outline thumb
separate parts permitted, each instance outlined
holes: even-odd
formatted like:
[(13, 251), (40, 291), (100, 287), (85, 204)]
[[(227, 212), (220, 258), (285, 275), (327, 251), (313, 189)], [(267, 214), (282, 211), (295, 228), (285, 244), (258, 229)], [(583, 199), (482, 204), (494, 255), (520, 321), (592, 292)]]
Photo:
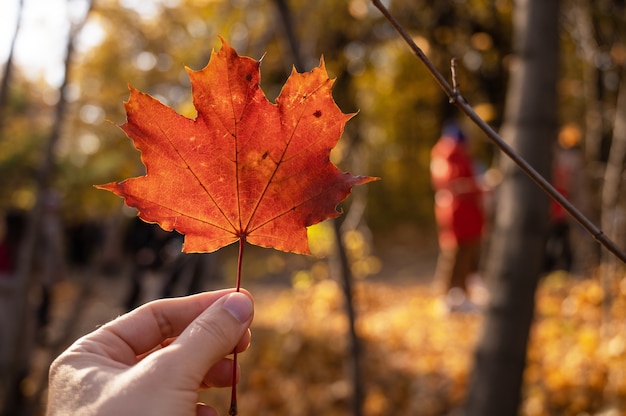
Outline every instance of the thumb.
[(190, 382), (190, 388), (196, 388), (200, 383), (209, 369), (228, 354), (232, 353), (235, 347), (251, 323), (253, 316), (253, 303), (251, 298), (242, 292), (232, 292), (219, 299), (198, 316), (171, 345), (158, 352), (162, 354), (153, 354), (154, 358), (159, 355), (159, 368), (170, 377), (177, 375)]

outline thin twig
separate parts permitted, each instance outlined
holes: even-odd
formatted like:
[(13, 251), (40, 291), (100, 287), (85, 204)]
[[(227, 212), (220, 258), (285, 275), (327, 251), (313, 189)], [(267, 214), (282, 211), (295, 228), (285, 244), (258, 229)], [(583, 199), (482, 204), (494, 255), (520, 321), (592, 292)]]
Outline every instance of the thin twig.
[(451, 104), (455, 104), (458, 100), (463, 98), (460, 92), (460, 88), (458, 80), (457, 69), (457, 58), (453, 57), (451, 60), (451, 68), (452, 92), (452, 96), (450, 96), (449, 101)]
[(461, 94), (452, 87), (423, 52), (415, 43), (408, 33), (379, 0), (371, 0), (427, 68), (436, 81), (448, 96), (451, 102), (471, 119), (500, 149), (516, 163), (521, 170), (525, 173), (545, 192), (561, 206), (602, 245), (623, 262), (626, 263), (626, 254), (591, 221), (562, 195), (540, 174), (527, 162), (521, 157), (483, 120), (477, 114), (474, 110), (463, 98)]

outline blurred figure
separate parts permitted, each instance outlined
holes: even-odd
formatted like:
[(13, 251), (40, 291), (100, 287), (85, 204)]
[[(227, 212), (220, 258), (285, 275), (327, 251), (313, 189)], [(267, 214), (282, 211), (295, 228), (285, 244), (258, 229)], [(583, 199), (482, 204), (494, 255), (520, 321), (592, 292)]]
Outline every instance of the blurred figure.
[(435, 216), (438, 228), (440, 252), (436, 270), (436, 281), (445, 284), (445, 306), (449, 312), (462, 312), (475, 310), (478, 306), (470, 300), (468, 288), (468, 277), (477, 271), (480, 258), (480, 249), (484, 220), (482, 190), (474, 172), (474, 163), (466, 147), (466, 136), (456, 123), (449, 123), (444, 126), (441, 136), (431, 151), (431, 163), (430, 167), (432, 184), (435, 192)]
[[(18, 263), (20, 246), (24, 236), (27, 222), (27, 213), (20, 211), (8, 211), (4, 218), (4, 224), (0, 224), (0, 376), (10, 374), (12, 364), (16, 366), (18, 373), (13, 385), (0, 385), (0, 393), (4, 393), (8, 401), (4, 404), (7, 415), (19, 408), (25, 400), (21, 384), (28, 374), (29, 370), (29, 362), (32, 345), (20, 345), (17, 358), (14, 353), (15, 335), (18, 331), (19, 322), (16, 316), (20, 300), (18, 293), (18, 283), (16, 274)], [(34, 326), (34, 322), (28, 320), (24, 328), (30, 332)], [(18, 362), (13, 362), (16, 358)]]
[(199, 293), (204, 290), (204, 281), (208, 278), (214, 280), (220, 279), (218, 268), (216, 253), (183, 253), (179, 254), (176, 261), (171, 269), (166, 274), (164, 284), (161, 291), (161, 297), (170, 297), (178, 295), (189, 295)]
[[(554, 156), (552, 184), (559, 193), (580, 208), (582, 204), (578, 193), (582, 186), (583, 156), (579, 146), (580, 140), (580, 129), (573, 125), (566, 125), (560, 130)], [(557, 270), (571, 271), (574, 259), (570, 234), (570, 220), (569, 215), (562, 206), (551, 199), (550, 212), (550, 223), (544, 263), (544, 271), (549, 272)]]
[(98, 261), (102, 248), (104, 240), (104, 231), (101, 223), (91, 220), (82, 220), (67, 225), (65, 229), (68, 265), (75, 269), (83, 271), (94, 265), (94, 262)]
[[(126, 310), (132, 310), (145, 300), (145, 292), (149, 292), (148, 297), (168, 297), (193, 294), (203, 291), (206, 277), (216, 279), (219, 274), (217, 270), (217, 259), (214, 253), (182, 253), (183, 235), (175, 231), (171, 232), (164, 231), (156, 224), (147, 223), (136, 216), (126, 230), (124, 246), (125, 252), (130, 258), (131, 264), (131, 286), (125, 302)], [(153, 282), (150, 286), (145, 278), (148, 273), (153, 273), (159, 277), (158, 282)], [(161, 287), (155, 288), (155, 283)]]
[(143, 289), (144, 277), (149, 272), (158, 272), (175, 263), (182, 246), (182, 235), (176, 232), (168, 232), (163, 230), (156, 224), (147, 223), (135, 216), (126, 231), (124, 245), (125, 251), (130, 257), (132, 265), (130, 290), (125, 301), (125, 308), (130, 311), (142, 303), (141, 297)]
[[(42, 214), (41, 227), (36, 249), (39, 254), (38, 274), (40, 287), (39, 305), (37, 311), (37, 320), (38, 328), (42, 330), (49, 324), (52, 305), (52, 292), (55, 285), (66, 276), (66, 269), (65, 236), (60, 216), (61, 210), (61, 197), (56, 190), (46, 190), (43, 196), (44, 209)], [(42, 331), (39, 335), (42, 342), (44, 336)]]
[(4, 226), (0, 232), (2, 236), (0, 243), (0, 279), (10, 279), (15, 271), (17, 264), (18, 253), (22, 238), (24, 234), (26, 223), (26, 214), (18, 211), (10, 211), (5, 216), (5, 221)]

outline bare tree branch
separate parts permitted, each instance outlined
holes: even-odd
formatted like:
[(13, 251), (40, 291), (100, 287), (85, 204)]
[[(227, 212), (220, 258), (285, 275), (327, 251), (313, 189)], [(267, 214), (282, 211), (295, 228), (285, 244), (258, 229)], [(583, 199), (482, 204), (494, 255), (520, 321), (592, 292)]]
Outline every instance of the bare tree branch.
[(299, 43), (295, 32), (290, 8), (286, 0), (275, 0), (285, 34), (285, 37), (288, 42), (290, 51), (297, 70), (302, 72), (304, 69), (304, 60), (300, 51)]
[(372, 0), (373, 4), (377, 7), (425, 66), (450, 99), (452, 103), (470, 118), (498, 147), (504, 153), (516, 163), (521, 170), (525, 173), (544, 191), (559, 204), (602, 245), (626, 264), (626, 254), (591, 221), (579, 210), (557, 191), (549, 182), (521, 157), (483, 120), (477, 114), (460, 93), (453, 88), (424, 53), (415, 43), (408, 33), (383, 4), (380, 0)]

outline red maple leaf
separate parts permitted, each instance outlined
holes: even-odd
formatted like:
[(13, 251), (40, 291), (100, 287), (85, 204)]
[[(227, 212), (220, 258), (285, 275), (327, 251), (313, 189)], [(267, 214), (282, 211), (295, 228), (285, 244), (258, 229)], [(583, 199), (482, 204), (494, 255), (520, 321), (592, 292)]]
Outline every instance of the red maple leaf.
[(127, 205), (137, 208), (143, 221), (157, 223), (166, 231), (176, 230), (185, 235), (184, 252), (211, 252), (236, 241), (246, 241), (252, 244), (297, 253), (309, 253), (306, 227), (339, 215), (337, 205), (348, 196), (352, 186), (378, 179), (341, 172), (329, 159), (330, 153), (341, 136), (346, 122), (353, 114), (343, 114), (332, 98), (333, 80), (329, 79), (322, 59), (319, 67), (305, 73), (292, 72), (274, 104), (268, 101), (260, 86), (260, 61), (238, 55), (224, 40), (218, 53), (213, 52), (208, 65), (200, 71), (187, 70), (191, 79), (193, 100), (198, 116), (194, 119), (185, 118), (154, 98), (131, 87), (129, 100), (125, 103), (127, 122), (120, 127), (133, 141), (146, 168), (147, 175), (98, 186), (124, 198)]

